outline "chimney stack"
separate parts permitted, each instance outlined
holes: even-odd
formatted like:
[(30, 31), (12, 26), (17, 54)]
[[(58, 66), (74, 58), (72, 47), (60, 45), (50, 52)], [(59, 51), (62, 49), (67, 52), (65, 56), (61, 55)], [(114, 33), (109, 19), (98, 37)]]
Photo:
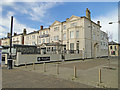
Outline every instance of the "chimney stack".
[(41, 24), (40, 29), (43, 30), (43, 26)]
[(7, 33), (7, 37), (10, 38), (11, 34), (9, 33)]
[(86, 12), (86, 16), (90, 21), (91, 19), (91, 15), (89, 14), (91, 14), (89, 9), (87, 7)]
[(16, 36), (18, 34), (14, 32), (14, 36)]
[(23, 30), (23, 35), (26, 35), (26, 31), (27, 32), (25, 27)]
[(97, 24), (100, 25), (100, 21), (97, 21)]
[(68, 19), (70, 18), (66, 18), (66, 22)]

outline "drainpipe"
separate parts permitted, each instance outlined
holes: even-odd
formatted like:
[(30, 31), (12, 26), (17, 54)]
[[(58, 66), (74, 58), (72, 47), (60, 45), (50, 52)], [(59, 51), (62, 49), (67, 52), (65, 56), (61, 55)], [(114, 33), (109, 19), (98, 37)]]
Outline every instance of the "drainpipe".
[(92, 57), (92, 21), (90, 19), (91, 25), (91, 59)]

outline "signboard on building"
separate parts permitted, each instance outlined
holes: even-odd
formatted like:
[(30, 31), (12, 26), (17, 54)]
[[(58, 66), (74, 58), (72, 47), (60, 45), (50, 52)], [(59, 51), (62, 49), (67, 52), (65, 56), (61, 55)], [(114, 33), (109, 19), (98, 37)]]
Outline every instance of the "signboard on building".
[(37, 61), (50, 61), (50, 57), (37, 57)]

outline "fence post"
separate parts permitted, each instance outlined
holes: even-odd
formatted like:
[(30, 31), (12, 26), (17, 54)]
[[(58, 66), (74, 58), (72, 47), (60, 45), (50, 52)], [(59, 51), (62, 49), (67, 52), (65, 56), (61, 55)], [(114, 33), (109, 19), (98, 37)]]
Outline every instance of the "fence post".
[(101, 83), (101, 69), (99, 69), (99, 83)]
[(60, 63), (56, 64), (56, 70), (58, 76), (59, 73), (59, 64)]
[(77, 78), (76, 73), (76, 66), (74, 66), (74, 78)]
[(35, 63), (33, 61), (33, 70), (35, 70)]
[(46, 71), (46, 63), (44, 61), (43, 65), (43, 69), (45, 73)]

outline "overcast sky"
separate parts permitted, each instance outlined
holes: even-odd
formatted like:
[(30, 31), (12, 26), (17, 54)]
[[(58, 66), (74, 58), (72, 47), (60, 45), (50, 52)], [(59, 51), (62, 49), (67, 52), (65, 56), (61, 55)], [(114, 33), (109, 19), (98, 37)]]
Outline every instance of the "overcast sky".
[(48, 27), (56, 20), (60, 21), (64, 21), (67, 19), (65, 18), (69, 18), (73, 15), (78, 16), (85, 16), (86, 7), (87, 9), (88, 7), (91, 12), (91, 19), (95, 22), (100, 21), (102, 26), (101, 30), (106, 31), (110, 34), (112, 35), (112, 39), (115, 41), (116, 40), (118, 40), (118, 24), (116, 23), (110, 25), (108, 24), (110, 21), (117, 22), (118, 20), (118, 3), (116, 2), (83, 2), (85, 3), (81, 2), (2, 2), (0, 5), (0, 12), (2, 12), (2, 14), (0, 14), (0, 21), (3, 21), (1, 22), (0, 23), (0, 38), (7, 36), (7, 34), (10, 30), (10, 17), (13, 16), (14, 16), (14, 26), (13, 31), (18, 33), (22, 33), (23, 28), (26, 28), (28, 33), (40, 29), (40, 25), (43, 25), (44, 27)]

